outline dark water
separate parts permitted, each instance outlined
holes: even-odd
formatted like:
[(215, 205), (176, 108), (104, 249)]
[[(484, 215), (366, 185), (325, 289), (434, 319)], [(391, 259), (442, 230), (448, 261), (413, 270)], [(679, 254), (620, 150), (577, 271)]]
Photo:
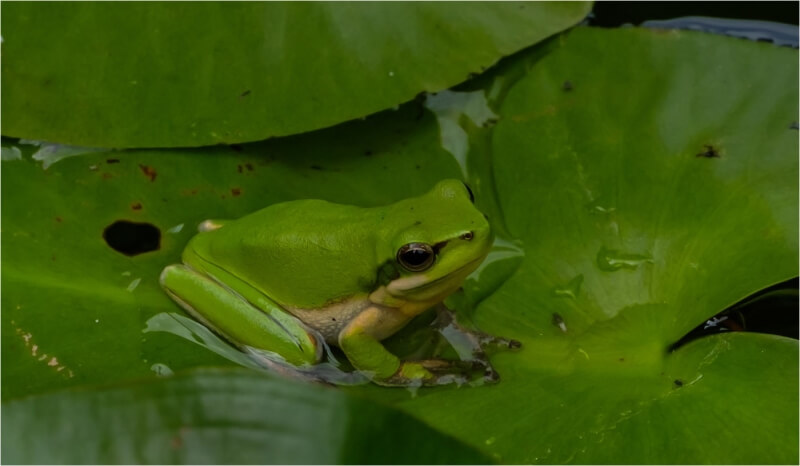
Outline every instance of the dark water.
[(599, 1), (595, 3), (590, 24), (594, 26), (607, 27), (616, 27), (625, 24), (638, 25), (645, 21), (652, 20), (664, 20), (689, 16), (700, 16), (722, 18), (769, 21), (797, 25), (800, 2), (633, 2)]

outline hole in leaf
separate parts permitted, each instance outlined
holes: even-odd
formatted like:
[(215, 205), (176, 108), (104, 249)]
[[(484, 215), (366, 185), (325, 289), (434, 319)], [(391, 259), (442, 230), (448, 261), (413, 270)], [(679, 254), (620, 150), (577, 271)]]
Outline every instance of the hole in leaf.
[(153, 225), (148, 223), (139, 223), (122, 220), (119, 220), (106, 227), (103, 233), (103, 237), (107, 244), (113, 249), (128, 256), (134, 256), (143, 253), (158, 250), (160, 246), (161, 231)]
[(719, 333), (735, 331), (743, 331), (770, 334), (798, 339), (798, 330), (800, 323), (800, 313), (798, 313), (798, 277), (780, 283), (760, 291), (742, 300), (712, 317), (699, 325), (675, 343), (669, 347), (669, 351), (673, 351), (689, 342), (702, 337)]

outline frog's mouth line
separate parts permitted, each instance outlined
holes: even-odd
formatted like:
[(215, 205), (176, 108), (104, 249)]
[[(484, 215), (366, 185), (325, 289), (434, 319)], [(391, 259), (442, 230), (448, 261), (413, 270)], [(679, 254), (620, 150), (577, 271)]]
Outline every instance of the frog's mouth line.
[(470, 268), (475, 269), (485, 258), (488, 253), (453, 270), (438, 278), (431, 281), (424, 281), (424, 283), (416, 284), (426, 277), (422, 275), (397, 279), (390, 283), (387, 287), (391, 294), (406, 294), (410, 292), (425, 291), (451, 279), (465, 270)]

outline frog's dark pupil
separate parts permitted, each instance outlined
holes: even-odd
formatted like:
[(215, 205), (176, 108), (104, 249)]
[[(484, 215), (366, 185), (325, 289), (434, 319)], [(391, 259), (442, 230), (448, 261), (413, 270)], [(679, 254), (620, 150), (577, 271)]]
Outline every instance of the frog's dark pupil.
[(415, 272), (424, 270), (430, 267), (434, 261), (434, 250), (430, 245), (423, 243), (408, 243), (398, 250), (397, 257), (398, 262), (407, 270)]
[(418, 266), (424, 264), (428, 259), (430, 255), (427, 251), (420, 249), (413, 249), (406, 252), (403, 256), (404, 261), (408, 264), (414, 266)]

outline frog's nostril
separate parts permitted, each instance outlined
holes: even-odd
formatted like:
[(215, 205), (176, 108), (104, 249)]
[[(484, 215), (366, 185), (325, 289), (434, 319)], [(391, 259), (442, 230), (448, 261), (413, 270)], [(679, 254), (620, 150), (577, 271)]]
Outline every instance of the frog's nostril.
[(470, 232), (465, 233), (460, 236), (460, 239), (468, 241), (472, 240), (474, 236), (474, 234), (471, 230)]

